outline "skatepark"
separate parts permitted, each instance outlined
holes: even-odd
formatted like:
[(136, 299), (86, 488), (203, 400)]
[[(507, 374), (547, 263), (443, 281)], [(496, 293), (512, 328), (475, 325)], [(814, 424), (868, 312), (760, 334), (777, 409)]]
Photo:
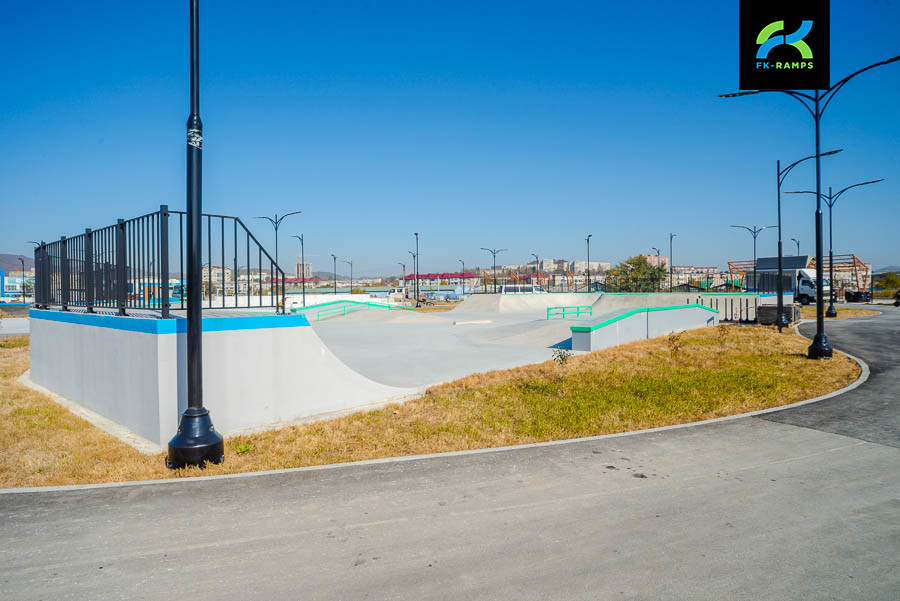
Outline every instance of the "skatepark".
[[(556, 349), (571, 350), (582, 329), (596, 342), (575, 349), (592, 350), (719, 323), (719, 311), (712, 307), (729, 299), (749, 303), (747, 295), (710, 296), (671, 294), (638, 294), (628, 295), (566, 293), (518, 295), (472, 295), (450, 311), (421, 313), (380, 304), (346, 300), (320, 304), (279, 316), (264, 308), (208, 310), (203, 320), (203, 338), (210, 344), (204, 359), (204, 382), (220, 431), (230, 436), (371, 409), (421, 396), (428, 387), (474, 374), (550, 361)], [(122, 316), (68, 311), (31, 310), (31, 368), (21, 381), (36, 389), (57, 395), (63, 400), (111, 422), (121, 439), (140, 441), (139, 448), (153, 453), (165, 444), (186, 404), (184, 374), (176, 368), (184, 351), (184, 319), (153, 320), (151, 315)]]

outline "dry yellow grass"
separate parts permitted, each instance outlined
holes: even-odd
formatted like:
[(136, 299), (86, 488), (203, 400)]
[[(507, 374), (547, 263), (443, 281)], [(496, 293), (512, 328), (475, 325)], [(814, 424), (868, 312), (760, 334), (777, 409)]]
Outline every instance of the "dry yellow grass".
[[(863, 309), (849, 308), (836, 308), (837, 313), (837, 317), (831, 318), (825, 317), (830, 320), (877, 315), (881, 313), (879, 311)], [(805, 306), (801, 308), (801, 316), (805, 319), (816, 319), (816, 306)]]
[(433, 388), (421, 399), (375, 411), (226, 440), (226, 463), (203, 470), (166, 471), (162, 455), (148, 457), (77, 418), (47, 398), (14, 382), (28, 366), (27, 337), (0, 339), (0, 486), (27, 486), (134, 480), (266, 470), (406, 455), (501, 446), (633, 430), (718, 417), (795, 402), (829, 392), (851, 383), (858, 375), (858, 365), (839, 352), (831, 361), (809, 361), (804, 357), (808, 341), (794, 334), (779, 335), (771, 328), (722, 326), (632, 344), (569, 358), (562, 364), (551, 362), (475, 375)]

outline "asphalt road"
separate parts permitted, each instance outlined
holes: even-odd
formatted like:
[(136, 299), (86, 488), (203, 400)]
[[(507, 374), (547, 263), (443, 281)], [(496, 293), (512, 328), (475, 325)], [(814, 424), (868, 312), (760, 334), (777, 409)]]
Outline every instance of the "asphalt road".
[(897, 409), (899, 311), (889, 308), (878, 318), (828, 324), (832, 344), (872, 362), (871, 382), (837, 399), (761, 418), (747, 418), (661, 432), (556, 445), (226, 479), (0, 495), (0, 597), (4, 599), (415, 599), (717, 599), (856, 599), (897, 601), (900, 594), (900, 455), (896, 435)]

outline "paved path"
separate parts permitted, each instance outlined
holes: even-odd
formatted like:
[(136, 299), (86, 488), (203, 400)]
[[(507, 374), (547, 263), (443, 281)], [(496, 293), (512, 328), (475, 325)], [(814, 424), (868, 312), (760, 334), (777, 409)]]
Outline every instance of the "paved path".
[(868, 320), (828, 324), (832, 342), (874, 362), (872, 383), (838, 400), (786, 412), (778, 419), (744, 418), (705, 426), (566, 444), (240, 478), (0, 496), (0, 598), (7, 599), (416, 599), (687, 599), (856, 599), (897, 601), (900, 579), (900, 451), (878, 422), (897, 418), (896, 393), (900, 354), (887, 341), (897, 339), (900, 311)]

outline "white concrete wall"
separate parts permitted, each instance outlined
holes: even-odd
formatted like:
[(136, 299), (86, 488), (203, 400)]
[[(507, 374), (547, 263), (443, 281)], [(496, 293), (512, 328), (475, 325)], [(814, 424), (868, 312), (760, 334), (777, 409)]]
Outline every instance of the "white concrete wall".
[(31, 380), (124, 426), (147, 439), (159, 443), (163, 437), (173, 435), (177, 422), (171, 414), (177, 412), (177, 382), (173, 368), (176, 355), (176, 334), (162, 335), (36, 319), (31, 319)]
[[(386, 386), (361, 376), (332, 354), (302, 316), (204, 318), (203, 343), (203, 402), (210, 409), (215, 427), (225, 434), (272, 427), (306, 418), (416, 397), (423, 390)], [(80, 317), (53, 311), (31, 311), (31, 380), (125, 427), (148, 440), (164, 446), (174, 434), (182, 411), (186, 406), (186, 337), (183, 320), (160, 320), (105, 316)], [(246, 327), (252, 319), (279, 323), (305, 324), (291, 327)], [(133, 330), (158, 328), (156, 333)]]
[[(572, 349), (579, 351), (594, 351), (638, 340), (652, 338), (686, 330), (715, 325), (719, 324), (719, 314), (701, 307), (680, 307), (664, 310), (638, 311), (614, 322), (591, 331), (572, 331)], [(596, 323), (615, 317), (615, 313), (608, 316), (601, 316), (592, 322)], [(627, 313), (626, 309), (621, 312)]]

